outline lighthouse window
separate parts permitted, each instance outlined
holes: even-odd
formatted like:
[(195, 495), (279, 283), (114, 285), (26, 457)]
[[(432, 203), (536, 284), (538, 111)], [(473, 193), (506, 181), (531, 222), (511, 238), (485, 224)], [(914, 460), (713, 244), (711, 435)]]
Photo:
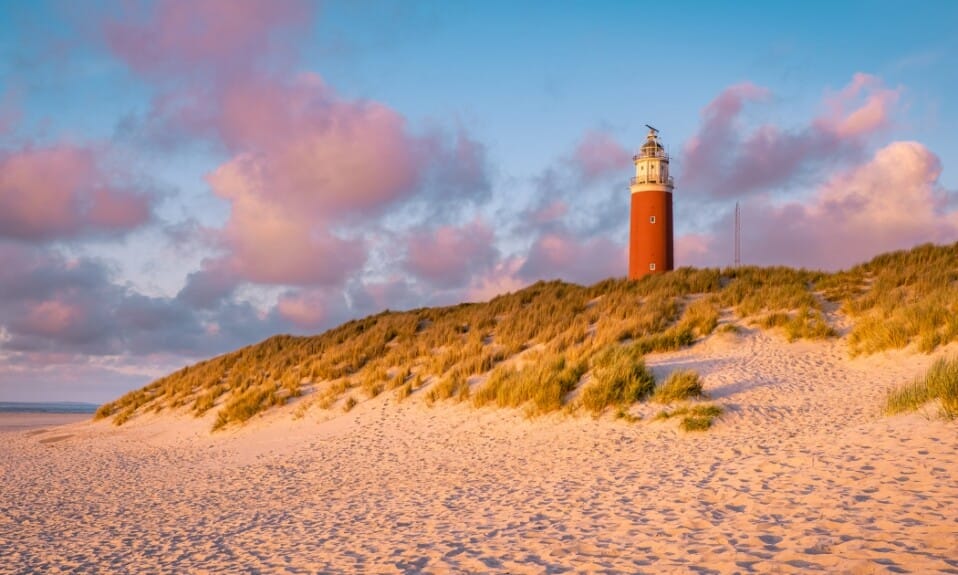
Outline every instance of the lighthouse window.
[(649, 270), (651, 271), (655, 271), (656, 267), (656, 264), (654, 263), (650, 263), (649, 266)]
[(649, 220), (651, 224), (657, 223), (656, 222), (656, 217), (654, 216), (650, 216)]

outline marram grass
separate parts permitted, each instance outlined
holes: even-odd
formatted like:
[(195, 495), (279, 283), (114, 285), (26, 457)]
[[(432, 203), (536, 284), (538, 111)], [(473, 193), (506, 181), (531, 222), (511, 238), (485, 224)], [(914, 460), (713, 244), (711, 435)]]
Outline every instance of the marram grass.
[[(638, 363), (645, 355), (685, 348), (714, 332), (734, 329), (729, 325), (765, 324), (767, 329), (781, 330), (789, 340), (835, 337), (825, 315), (825, 305), (838, 307), (851, 321), (848, 343), (852, 355), (910, 346), (924, 353), (958, 340), (958, 244), (948, 246), (926, 246), (879, 256), (870, 262), (833, 274), (781, 267), (762, 268), (747, 266), (722, 270), (684, 268), (640, 280), (610, 279), (586, 287), (555, 281), (538, 283), (487, 302), (398, 312), (388, 311), (348, 322), (317, 336), (302, 337), (283, 335), (183, 368), (102, 406), (95, 415), (120, 425), (142, 413), (170, 410), (211, 418), (216, 429), (240, 423), (307, 393), (314, 398), (296, 409), (324, 409), (366, 401), (388, 390), (399, 390), (397, 399), (428, 383), (422, 396), (435, 402), (453, 400), (523, 409), (530, 415), (583, 407), (594, 413), (647, 398), (653, 390)], [(630, 356), (611, 368), (606, 354)], [(418, 383), (405, 388), (413, 373)], [(719, 317), (728, 318), (718, 329)]]
[(656, 386), (653, 375), (645, 366), (642, 346), (637, 343), (623, 346), (610, 346), (601, 351), (593, 360), (591, 381), (582, 391), (580, 398), (581, 404), (594, 414), (599, 414), (608, 407), (628, 405), (644, 399), (650, 395)]
[(680, 428), (684, 431), (688, 432), (695, 431), (705, 431), (709, 429), (717, 418), (723, 413), (723, 408), (713, 404), (701, 404), (693, 406), (684, 406), (671, 411), (665, 410), (658, 413), (655, 419), (660, 420), (665, 420), (674, 417), (682, 417), (680, 424)]
[(699, 374), (691, 370), (679, 370), (671, 373), (662, 384), (658, 386), (652, 396), (652, 400), (658, 403), (667, 404), (675, 402), (703, 396), (703, 385)]
[(945, 419), (953, 419), (958, 418), (958, 355), (949, 359), (943, 358), (936, 360), (926, 373), (910, 383), (890, 391), (886, 399), (885, 412), (890, 415), (906, 412), (914, 411), (931, 401), (938, 400), (941, 414)]

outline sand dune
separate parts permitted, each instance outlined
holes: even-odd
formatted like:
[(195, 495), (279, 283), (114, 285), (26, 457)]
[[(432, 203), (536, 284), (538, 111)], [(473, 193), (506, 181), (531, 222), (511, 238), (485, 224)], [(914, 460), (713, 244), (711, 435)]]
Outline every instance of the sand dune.
[(708, 433), (679, 432), (674, 421), (651, 421), (660, 406), (636, 405), (639, 423), (558, 415), (528, 421), (516, 412), (443, 404), (428, 408), (416, 396), (398, 405), (389, 393), (362, 403), (348, 414), (311, 409), (303, 419), (293, 420), (291, 408), (270, 413), (239, 429), (209, 435), (210, 421), (161, 414), (141, 417), (118, 429), (107, 423), (75, 423), (40, 434), (9, 430), (0, 435), (3, 495), (0, 499), (0, 573), (275, 573), (795, 573), (958, 573), (958, 427), (926, 413), (895, 417), (880, 415), (885, 390), (922, 372), (937, 357), (896, 352), (849, 361), (843, 341), (788, 344), (772, 333), (752, 332), (740, 336), (718, 335), (687, 350), (648, 358), (657, 377), (679, 368), (693, 368), (704, 376), (707, 391), (727, 412)]

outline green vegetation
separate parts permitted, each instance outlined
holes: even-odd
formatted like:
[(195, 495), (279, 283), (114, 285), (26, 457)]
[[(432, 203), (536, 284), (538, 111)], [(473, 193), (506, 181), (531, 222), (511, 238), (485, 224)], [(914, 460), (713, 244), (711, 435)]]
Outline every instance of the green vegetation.
[(719, 406), (712, 404), (701, 404), (693, 406), (686, 406), (670, 411), (664, 410), (657, 415), (656, 419), (661, 420), (665, 420), (675, 417), (682, 416), (680, 427), (685, 431), (704, 431), (709, 429), (715, 420), (723, 413), (723, 409)]
[(938, 358), (925, 374), (911, 383), (890, 391), (887, 397), (885, 411), (889, 414), (895, 414), (915, 410), (930, 401), (938, 399), (940, 406), (940, 414), (947, 419), (953, 419), (958, 418), (958, 356), (949, 359)]
[(689, 370), (680, 370), (671, 373), (663, 384), (657, 387), (651, 399), (658, 403), (668, 404), (674, 402), (703, 396), (703, 387), (700, 376), (696, 372)]
[(911, 345), (924, 352), (958, 339), (958, 244), (951, 246), (926, 246), (882, 256), (847, 271), (833, 274), (784, 268), (681, 269), (635, 281), (608, 279), (587, 288), (557, 281), (539, 282), (517, 292), (501, 295), (486, 303), (382, 313), (346, 323), (317, 336), (304, 337), (280, 335), (230, 353), (188, 366), (101, 407), (96, 414), (119, 425), (141, 413), (171, 409), (213, 419), (215, 429), (243, 423), (261, 412), (307, 393), (311, 398), (297, 405), (297, 412), (350, 405), (393, 389), (398, 402), (422, 386), (427, 402), (470, 401), (473, 405), (523, 408), (529, 416), (585, 406), (592, 414), (647, 398), (655, 388), (642, 356), (684, 348), (716, 331), (720, 316), (729, 318), (718, 331), (735, 331), (749, 323), (779, 331), (790, 340), (836, 336), (824, 310), (838, 308), (854, 320), (848, 339), (853, 354), (868, 353)]
[(901, 349), (914, 342), (918, 344), (919, 351), (927, 353), (942, 345), (958, 340), (958, 243), (948, 246), (923, 245), (908, 251), (901, 251), (885, 254), (845, 272), (835, 274), (820, 283), (828, 299), (841, 303), (843, 310), (855, 321), (849, 336), (849, 346), (853, 354), (870, 354), (889, 349)]
[(556, 353), (545, 352), (529, 360), (521, 369), (509, 366), (500, 366), (491, 372), (486, 382), (473, 397), (473, 405), (478, 407), (491, 404), (501, 407), (515, 407), (526, 406), (526, 413), (530, 415), (539, 415), (560, 409), (565, 403), (565, 396), (577, 386), (587, 367), (586, 362), (581, 359), (570, 359)]
[(643, 358), (643, 348), (636, 343), (623, 346), (609, 346), (600, 351), (593, 359), (591, 379), (582, 391), (580, 399), (582, 405), (596, 416), (609, 406), (625, 406), (644, 399), (655, 389), (655, 381), (653, 375), (647, 370)]
[(213, 428), (215, 430), (223, 427), (231, 421), (244, 422), (266, 408), (277, 405), (281, 405), (283, 401), (274, 389), (266, 387), (247, 388), (242, 394), (234, 395), (218, 413)]

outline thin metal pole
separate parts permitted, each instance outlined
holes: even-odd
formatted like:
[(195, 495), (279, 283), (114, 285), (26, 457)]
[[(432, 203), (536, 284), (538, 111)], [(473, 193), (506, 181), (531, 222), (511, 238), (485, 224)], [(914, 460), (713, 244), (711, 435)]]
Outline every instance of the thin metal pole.
[(739, 207), (738, 202), (735, 202), (735, 267), (742, 265), (742, 209)]

